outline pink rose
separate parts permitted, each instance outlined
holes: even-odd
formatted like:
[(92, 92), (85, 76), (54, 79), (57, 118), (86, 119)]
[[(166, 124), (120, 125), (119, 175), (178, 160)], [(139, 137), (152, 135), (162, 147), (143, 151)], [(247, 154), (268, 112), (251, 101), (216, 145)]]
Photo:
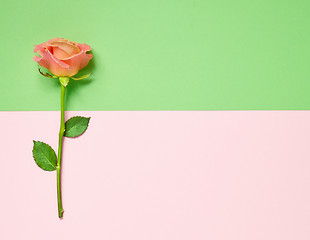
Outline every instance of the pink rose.
[(50, 72), (56, 76), (61, 76), (70, 77), (78, 73), (82, 68), (86, 67), (89, 62), (89, 60), (93, 58), (92, 54), (87, 54), (86, 52), (91, 50), (90, 46), (86, 44), (80, 44), (61, 38), (54, 38), (50, 40), (39, 45), (35, 45), (34, 50), (35, 53), (39, 52), (42, 57), (36, 56), (32, 59), (37, 62), (41, 66), (48, 69)]

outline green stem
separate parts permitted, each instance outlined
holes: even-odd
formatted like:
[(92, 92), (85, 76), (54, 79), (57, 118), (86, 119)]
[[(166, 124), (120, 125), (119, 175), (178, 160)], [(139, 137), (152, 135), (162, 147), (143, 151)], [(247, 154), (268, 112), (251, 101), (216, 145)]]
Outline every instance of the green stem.
[(65, 88), (61, 83), (61, 119), (59, 135), (58, 157), (57, 166), (57, 189), (58, 209), (58, 214), (59, 218), (62, 218), (63, 217), (63, 213), (64, 211), (62, 206), (61, 189), (61, 165), (62, 149), (62, 145), (63, 137), (65, 130)]

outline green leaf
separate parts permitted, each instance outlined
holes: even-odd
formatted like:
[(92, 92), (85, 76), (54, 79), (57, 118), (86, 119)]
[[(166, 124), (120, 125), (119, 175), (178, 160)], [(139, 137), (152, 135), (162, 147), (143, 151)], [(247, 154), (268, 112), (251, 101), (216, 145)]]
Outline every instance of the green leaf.
[(80, 116), (76, 116), (71, 118), (65, 123), (65, 131), (64, 136), (69, 137), (76, 137), (84, 133), (86, 130), (88, 126), (90, 120), (90, 116), (89, 118), (82, 117)]
[(33, 157), (37, 165), (42, 169), (46, 171), (52, 171), (56, 170), (57, 158), (54, 150), (48, 144), (38, 141), (32, 141), (34, 142), (33, 151)]

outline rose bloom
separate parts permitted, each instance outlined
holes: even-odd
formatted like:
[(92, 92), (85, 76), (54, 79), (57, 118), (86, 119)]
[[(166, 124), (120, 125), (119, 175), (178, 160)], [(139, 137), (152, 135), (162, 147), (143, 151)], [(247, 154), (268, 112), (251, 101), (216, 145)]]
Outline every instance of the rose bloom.
[(37, 62), (41, 66), (48, 69), (50, 72), (56, 76), (63, 76), (70, 77), (78, 73), (82, 68), (86, 67), (90, 60), (94, 56), (85, 52), (92, 50), (90, 46), (86, 44), (81, 44), (74, 42), (61, 38), (54, 38), (50, 40), (39, 45), (35, 45), (34, 50), (35, 53), (39, 52), (40, 56), (36, 56), (32, 59)]

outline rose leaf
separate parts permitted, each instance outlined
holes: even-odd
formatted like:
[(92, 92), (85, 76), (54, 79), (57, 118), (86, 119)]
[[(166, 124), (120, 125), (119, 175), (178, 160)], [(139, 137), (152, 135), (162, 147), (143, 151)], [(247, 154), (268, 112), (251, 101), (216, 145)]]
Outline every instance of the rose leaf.
[(33, 157), (37, 165), (42, 169), (46, 171), (52, 171), (56, 170), (57, 158), (55, 152), (52, 148), (52, 147), (47, 144), (43, 142), (37, 141), (33, 141), (33, 144), (34, 142), (32, 153), (33, 151)]
[(79, 136), (85, 132), (88, 127), (90, 119), (90, 117), (88, 118), (79, 116), (75, 116), (66, 121), (65, 126), (65, 131), (64, 136), (67, 137), (73, 138)]

